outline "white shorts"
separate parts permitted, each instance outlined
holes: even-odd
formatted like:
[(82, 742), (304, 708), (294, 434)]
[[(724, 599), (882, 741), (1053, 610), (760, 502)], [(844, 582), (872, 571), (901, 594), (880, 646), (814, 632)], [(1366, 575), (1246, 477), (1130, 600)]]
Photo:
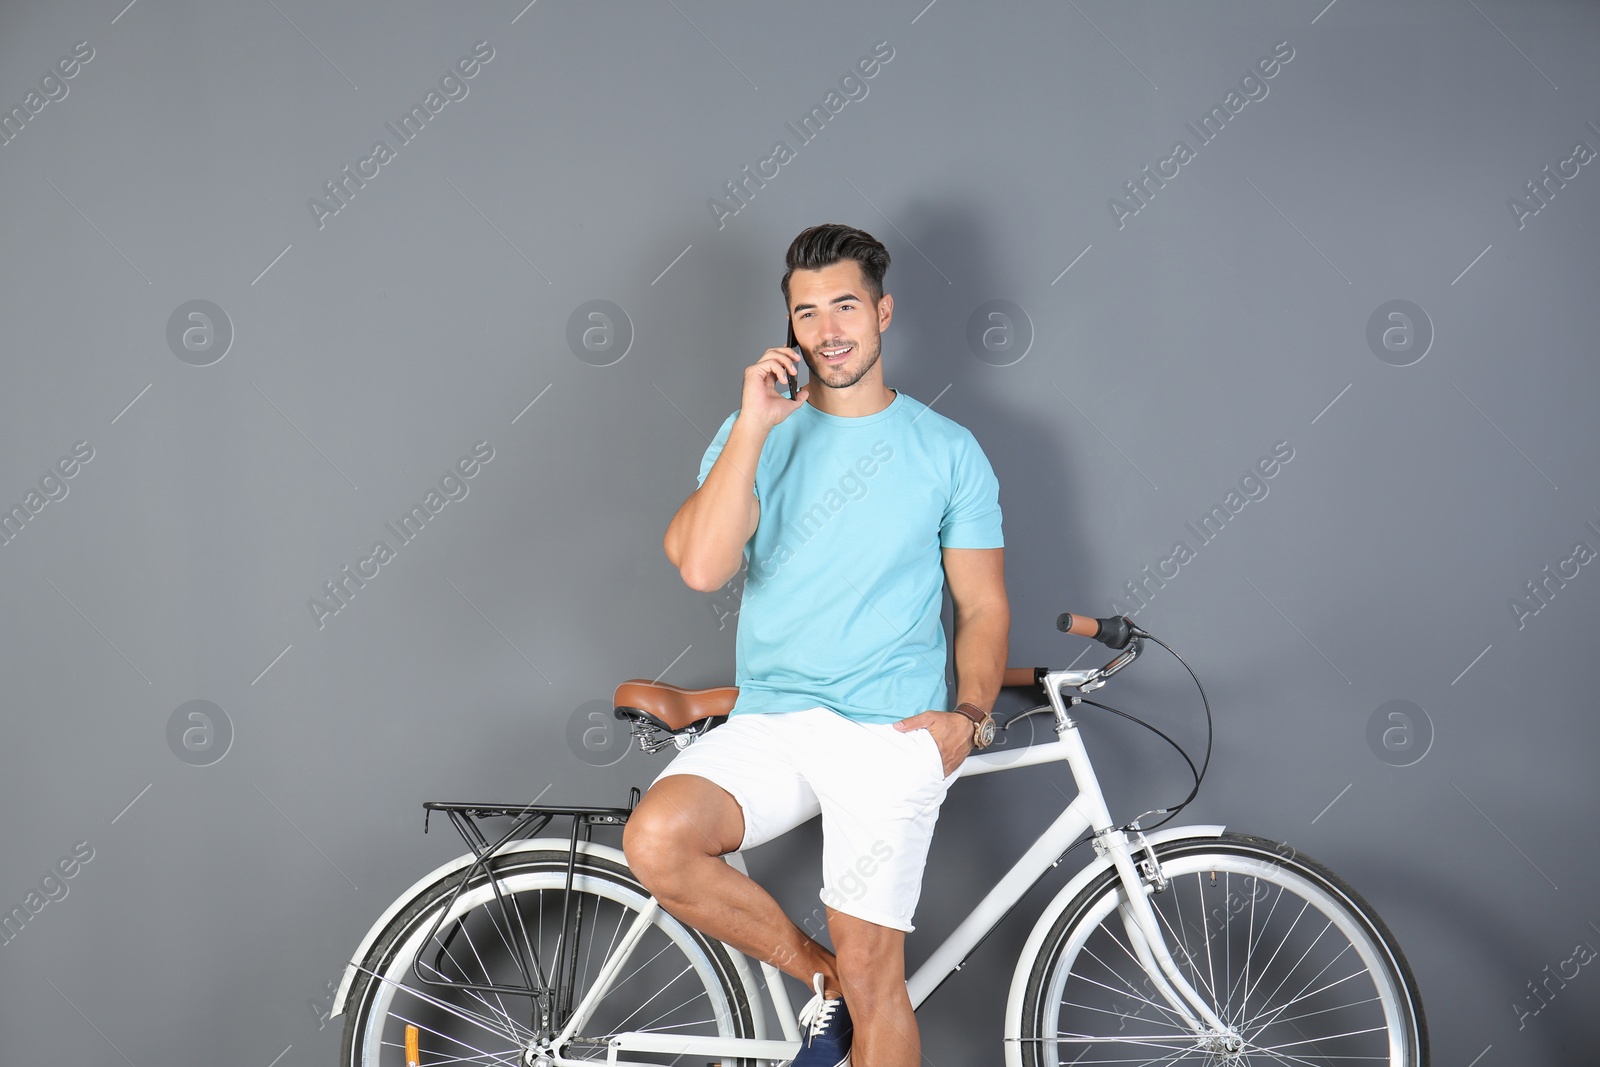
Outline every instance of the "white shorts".
[(745, 828), (741, 851), (774, 839), (820, 813), (824, 841), (822, 902), (831, 908), (878, 925), (911, 932), (923, 871), (940, 804), (956, 774), (944, 775), (938, 746), (926, 728), (902, 733), (891, 724), (865, 724), (820, 707), (792, 713), (735, 715), (681, 752), (657, 779), (686, 774), (704, 778), (730, 793), (742, 809)]

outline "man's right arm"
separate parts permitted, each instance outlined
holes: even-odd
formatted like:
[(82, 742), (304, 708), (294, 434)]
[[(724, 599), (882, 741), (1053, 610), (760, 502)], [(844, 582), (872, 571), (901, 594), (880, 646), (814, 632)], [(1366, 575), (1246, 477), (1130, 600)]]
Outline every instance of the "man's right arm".
[(797, 361), (792, 349), (769, 349), (760, 361), (746, 369), (740, 416), (734, 420), (724, 446), (700, 487), (684, 502), (671, 521), (664, 537), (665, 553), (690, 587), (703, 592), (713, 592), (732, 578), (742, 565), (744, 547), (756, 530), (760, 514), (759, 501), (754, 491), (755, 472), (769, 431), (806, 401), (809, 388), (802, 388), (793, 402), (776, 394), (773, 383), (784, 374), (798, 374)]
[(703, 592), (716, 591), (737, 573), (742, 561), (743, 549), (759, 522), (759, 501), (754, 492), (754, 473), (767, 432), (740, 419), (734, 422), (724, 446), (701, 486), (683, 503), (669, 525), (664, 540), (665, 552), (690, 587)]

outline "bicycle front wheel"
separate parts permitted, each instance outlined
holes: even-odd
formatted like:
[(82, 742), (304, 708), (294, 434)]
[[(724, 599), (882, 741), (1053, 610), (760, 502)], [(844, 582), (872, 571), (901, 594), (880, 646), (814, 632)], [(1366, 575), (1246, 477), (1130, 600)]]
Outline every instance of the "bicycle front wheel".
[(1019, 1030), (1023, 1063), (1029, 1067), (1101, 1064), (1211, 1064), (1378, 1065), (1427, 1067), (1427, 1030), (1414, 979), (1393, 937), (1369, 905), (1331, 871), (1286, 846), (1231, 832), (1218, 838), (1171, 841), (1154, 849), (1169, 884), (1162, 893), (1147, 894), (1171, 954), (1188, 983), (1245, 1042), (1233, 1056), (1209, 1048), (1165, 999), (1139, 962), (1124, 919), (1127, 896), (1114, 871), (1107, 871), (1074, 899), (1052, 927), (1038, 952), (1026, 987)]
[[(497, 864), (493, 880), (480, 872), (460, 891), (462, 875), (448, 876), (419, 895), (374, 943), (352, 987), (341, 1053), (343, 1067), (406, 1067), (410, 1040), (420, 1067), (461, 1064), (518, 1066), (536, 1062), (561, 1064), (605, 1061), (609, 1038), (620, 1033), (755, 1037), (748, 994), (724, 946), (681, 924), (659, 908), (626, 867), (600, 856), (579, 855), (570, 896), (567, 892), (567, 853), (554, 850), (511, 854)], [(589, 1008), (572, 1038), (557, 1048), (553, 1042), (627, 939), (638, 915), (653, 910), (643, 933), (614, 970), (608, 991)], [(673, 1063), (676, 1057), (629, 1052), (627, 1063)]]

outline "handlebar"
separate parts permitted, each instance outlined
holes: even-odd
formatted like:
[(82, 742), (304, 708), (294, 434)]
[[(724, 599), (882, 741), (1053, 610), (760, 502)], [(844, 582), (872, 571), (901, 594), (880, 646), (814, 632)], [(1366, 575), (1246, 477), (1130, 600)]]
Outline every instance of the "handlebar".
[(1007, 709), (995, 714), (996, 728), (1003, 729), (1020, 719), (1054, 708), (1058, 734), (1063, 735), (1073, 725), (1066, 712), (1085, 699), (1080, 696), (1068, 696), (1064, 690), (1073, 688), (1083, 695), (1104, 686), (1109, 678), (1135, 660), (1142, 651), (1145, 639), (1150, 639), (1173, 655), (1189, 674), (1199, 690), (1206, 721), (1206, 752), (1199, 768), (1179, 744), (1161, 730), (1128, 713), (1091, 700), (1086, 702), (1146, 727), (1177, 750), (1187, 764), (1195, 779), (1188, 796), (1175, 806), (1145, 812), (1123, 829), (1139, 829), (1141, 820), (1150, 815), (1164, 816), (1146, 829), (1154, 829), (1171, 820), (1195, 798), (1209, 766), (1213, 739), (1212, 712), (1203, 687), (1186, 661), (1163, 642), (1122, 615), (1098, 619), (1064, 612), (1057, 620), (1058, 630), (1091, 638), (1119, 651), (1117, 655), (1102, 667), (1085, 669), (1053, 669), (1042, 667), (1010, 667), (1003, 671), (1002, 687), (1030, 687), (1047, 690), (1050, 706), (1015, 710)]
[[(1094, 639), (1123, 653), (1101, 668), (1080, 672), (1083, 682), (1100, 683), (1137, 657), (1141, 649), (1139, 638), (1147, 635), (1124, 615), (1101, 618), (1064, 613), (1058, 617), (1057, 626), (1060, 631)], [(1051, 669), (1042, 667), (1009, 667), (1003, 672), (1002, 687), (1015, 688), (1030, 688), (1042, 685)]]
[(1139, 631), (1126, 616), (1099, 618), (1063, 613), (1058, 617), (1057, 626), (1060, 631), (1094, 639), (1116, 650), (1122, 650)]

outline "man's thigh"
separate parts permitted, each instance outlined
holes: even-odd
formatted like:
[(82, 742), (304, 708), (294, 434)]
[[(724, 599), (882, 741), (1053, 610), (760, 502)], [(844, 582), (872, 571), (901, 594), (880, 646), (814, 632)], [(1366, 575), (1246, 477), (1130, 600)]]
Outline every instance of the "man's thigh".
[(820, 801), (824, 836), (822, 901), (832, 909), (879, 926), (909, 933), (921, 889), (922, 877), (938, 811), (955, 774), (945, 775), (938, 747), (926, 729), (901, 733), (891, 724), (865, 724), (837, 717), (818, 733), (815, 746), (798, 756)]
[[(722, 853), (752, 848), (791, 830), (821, 812), (816, 794), (792, 760), (796, 739), (804, 733), (804, 720), (811, 712), (779, 714), (749, 714), (737, 716), (703, 736), (674, 758), (645, 796), (646, 803), (666, 786), (673, 789), (662, 797), (676, 799), (679, 793), (708, 805), (719, 818), (726, 818), (727, 802), (732, 802), (733, 828), (717, 839)], [(681, 780), (699, 785), (674, 786)]]

